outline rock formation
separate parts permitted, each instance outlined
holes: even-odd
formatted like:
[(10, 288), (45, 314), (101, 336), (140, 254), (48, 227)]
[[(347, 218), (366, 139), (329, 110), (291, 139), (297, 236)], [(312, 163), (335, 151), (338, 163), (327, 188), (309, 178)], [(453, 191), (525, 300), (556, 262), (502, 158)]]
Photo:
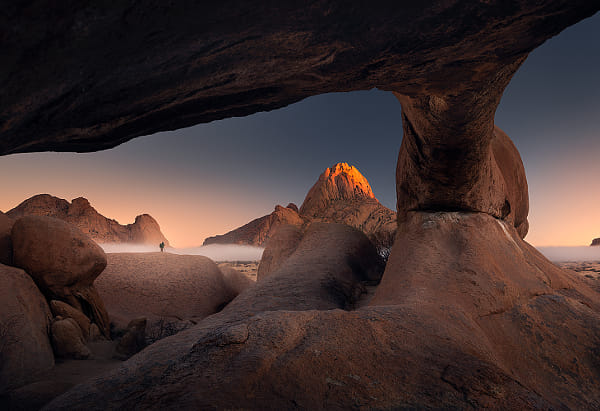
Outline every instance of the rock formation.
[[(320, 409), (377, 408), (496, 408), (501, 409), (596, 408), (600, 403), (596, 382), (600, 377), (594, 352), (600, 342), (599, 297), (576, 276), (557, 268), (522, 240), (513, 225), (482, 213), (448, 212), (413, 212), (399, 233), (375, 300), (346, 312), (356, 293), (357, 278), (377, 266), (374, 249), (356, 261), (359, 250), (368, 250), (340, 225), (335, 231), (325, 225), (311, 227), (294, 252), (273, 273), (236, 299), (221, 312), (204, 320), (194, 329), (149, 347), (118, 371), (78, 387), (52, 403), (48, 409), (67, 409), (74, 405), (99, 409), (107, 403), (114, 407), (236, 408)], [(140, 396), (139, 386), (147, 387)]]
[(367, 180), (356, 168), (345, 163), (339, 163), (325, 170), (310, 190), (299, 211), (295, 204), (291, 203), (285, 208), (277, 204), (273, 213), (255, 220), (226, 234), (208, 238), (204, 241), (204, 245), (219, 243), (224, 244), (243, 244), (263, 246), (281, 225), (292, 225), (300, 228), (305, 227), (312, 222), (325, 222), (346, 224), (359, 229), (369, 236), (375, 244), (385, 247), (391, 247), (396, 228), (396, 213), (381, 205), (375, 197)]
[(54, 364), (54, 357), (49, 338), (49, 334), (51, 315), (46, 301), (29, 275), (22, 270), (0, 264), (0, 328), (0, 396), (10, 387), (16, 387), (30, 380), (36, 373), (50, 369)]
[(98, 243), (125, 243), (148, 244), (156, 245), (163, 241), (168, 247), (169, 243), (161, 232), (158, 224), (148, 213), (137, 216), (133, 224), (121, 225), (115, 220), (104, 217), (93, 208), (87, 199), (81, 197), (73, 199), (71, 203), (63, 199), (46, 194), (39, 194), (24, 201), (16, 207), (6, 213), (13, 220), (27, 215), (48, 216), (61, 219), (74, 225)]
[(150, 328), (160, 321), (171, 323), (196, 322), (218, 311), (237, 295), (230, 287), (216, 264), (205, 256), (179, 255), (158, 252), (141, 254), (131, 253), (115, 253), (107, 254), (107, 267), (95, 282), (99, 294), (105, 305), (111, 320), (123, 328), (133, 319), (144, 317), (148, 319)]
[(50, 300), (57, 299), (65, 302), (80, 311), (97, 324), (105, 336), (109, 338), (109, 322), (107, 313), (93, 283), (96, 278), (106, 267), (106, 257), (102, 249), (86, 235), (70, 224), (62, 220), (51, 217), (27, 216), (17, 220), (12, 227), (13, 257), (15, 266), (22, 268), (32, 277), (44, 295)]
[(82, 332), (77, 322), (71, 318), (63, 318), (59, 316), (54, 319), (51, 329), (52, 341), (55, 353), (58, 357), (78, 359), (87, 359), (91, 353), (85, 344), (86, 338)]
[(203, 245), (218, 244), (238, 244), (259, 246), (264, 244), (266, 240), (270, 237), (272, 233), (278, 226), (288, 224), (299, 226), (305, 225), (305, 221), (293, 207), (284, 207), (277, 205), (271, 214), (258, 218), (239, 228), (231, 231), (223, 235), (219, 235), (205, 239)]
[(300, 209), (300, 215), (311, 221), (317, 221), (347, 224), (364, 232), (375, 244), (387, 247), (391, 246), (396, 229), (396, 213), (380, 204), (375, 197), (367, 180), (356, 168), (345, 163), (339, 163), (334, 166), (325, 170), (318, 180), (309, 191)]
[(304, 235), (304, 230), (299, 227), (291, 225), (282, 225), (275, 230), (272, 235), (266, 243), (259, 266), (257, 270), (257, 281), (266, 278), (272, 272), (278, 269), (283, 263), (297, 248)]
[(0, 264), (12, 265), (12, 241), (10, 235), (14, 221), (5, 214), (0, 211)]
[(600, 238), (595, 238), (590, 245), (591, 246), (600, 246)]
[(600, 8), (597, 2), (586, 0), (517, 0), (507, 5), (503, 0), (474, 2), (434, 0), (417, 4), (410, 2), (349, 3), (337, 0), (309, 5), (293, 2), (277, 5), (243, 1), (193, 4), (176, 3), (158, 6), (142, 4), (131, 7), (126, 3), (83, 3), (51, 8), (41, 4), (26, 8), (12, 6), (0, 18), (0, 26), (5, 28), (0, 49), (4, 64), (0, 76), (2, 99), (0, 103), (0, 154), (51, 150), (92, 151), (113, 147), (134, 137), (282, 107), (316, 94), (377, 88), (409, 95), (446, 95), (468, 89), (483, 90), (499, 70), (525, 58), (530, 51), (571, 24), (591, 15)]
[(401, 103), (404, 134), (397, 167), (398, 231), (382, 280), (370, 305), (354, 304), (365, 273), (373, 272), (373, 245), (344, 225), (339, 236), (324, 228), (309, 228), (295, 250), (276, 270), (235, 299), (226, 309), (185, 332), (152, 345), (111, 373), (76, 387), (49, 405), (49, 409), (162, 408), (194, 409), (217, 408), (393, 409), (397, 408), (600, 409), (598, 350), (600, 343), (600, 296), (574, 275), (557, 268), (521, 239), (527, 231), (527, 193), (521, 161), (509, 140), (494, 126), (494, 114), (504, 89), (529, 52), (565, 28), (600, 9), (599, 3), (585, 0), (535, 0), (463, 2), (435, 0), (430, 2), (288, 3), (233, 2), (139, 6), (79, 3), (49, 8), (44, 4), (7, 7), (0, 19), (3, 31), (0, 116), (0, 153), (52, 150), (100, 150), (149, 133), (280, 107), (320, 93), (378, 88), (394, 92)]
[(255, 284), (256, 282), (243, 273), (231, 267), (223, 266), (219, 268), (223, 275), (224, 280), (227, 287), (230, 291), (230, 295), (235, 296), (239, 295), (247, 289)]

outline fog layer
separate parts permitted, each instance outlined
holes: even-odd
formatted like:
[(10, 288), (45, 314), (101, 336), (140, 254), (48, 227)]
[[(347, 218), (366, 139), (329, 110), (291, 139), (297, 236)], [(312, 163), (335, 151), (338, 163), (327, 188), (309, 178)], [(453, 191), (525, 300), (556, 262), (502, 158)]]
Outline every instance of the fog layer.
[[(211, 245), (189, 248), (173, 248), (169, 247), (165, 249), (165, 252), (183, 255), (200, 255), (205, 256), (215, 261), (257, 261), (261, 259), (264, 248), (245, 245), (236, 245), (230, 244), (226, 245), (212, 244)], [(155, 246), (140, 244), (117, 244), (111, 243), (109, 244), (99, 244), (106, 253), (135, 253), (160, 252), (159, 246)]]
[(538, 250), (551, 261), (559, 262), (568, 261), (589, 261), (600, 260), (600, 247), (581, 246), (577, 247), (560, 247), (537, 247)]

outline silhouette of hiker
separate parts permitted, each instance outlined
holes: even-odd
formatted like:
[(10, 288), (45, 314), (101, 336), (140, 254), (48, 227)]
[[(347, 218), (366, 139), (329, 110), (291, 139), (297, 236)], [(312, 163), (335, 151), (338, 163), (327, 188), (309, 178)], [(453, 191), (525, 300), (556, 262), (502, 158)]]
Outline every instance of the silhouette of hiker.
[(165, 245), (164, 242), (161, 242), (159, 245), (161, 252), (165, 251), (164, 250)]

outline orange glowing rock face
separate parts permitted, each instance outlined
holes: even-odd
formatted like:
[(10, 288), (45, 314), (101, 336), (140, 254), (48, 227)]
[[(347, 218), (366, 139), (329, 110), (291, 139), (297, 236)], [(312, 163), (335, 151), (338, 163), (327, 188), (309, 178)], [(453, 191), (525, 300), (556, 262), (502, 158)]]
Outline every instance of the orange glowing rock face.
[(305, 215), (312, 216), (317, 214), (328, 206), (332, 201), (339, 200), (349, 200), (371, 198), (375, 198), (369, 183), (363, 175), (356, 168), (345, 163), (339, 163), (325, 170), (320, 176), (318, 181), (311, 189), (307, 195), (299, 213)]

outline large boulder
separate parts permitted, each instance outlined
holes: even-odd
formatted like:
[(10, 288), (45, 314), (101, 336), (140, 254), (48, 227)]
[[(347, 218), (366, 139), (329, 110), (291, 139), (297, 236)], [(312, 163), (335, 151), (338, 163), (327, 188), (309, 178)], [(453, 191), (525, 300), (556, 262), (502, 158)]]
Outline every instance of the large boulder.
[(105, 308), (93, 284), (95, 279), (106, 268), (106, 257), (102, 249), (86, 235), (74, 226), (62, 220), (51, 217), (37, 216), (27, 216), (17, 220), (12, 229), (13, 252), (14, 264), (23, 269), (30, 275), (47, 298), (61, 300), (82, 312), (101, 328), (105, 336), (109, 337), (109, 321)]
[(11, 232), (14, 221), (5, 214), (0, 211), (0, 264), (8, 265), (12, 265), (12, 261), (13, 259)]
[(356, 229), (342, 224), (322, 223), (313, 223), (308, 228), (295, 248), (287, 257), (281, 256), (273, 270), (266, 273), (256, 285), (237, 297), (223, 310), (223, 314), (239, 318), (259, 312), (273, 310), (307, 310), (314, 309), (325, 310), (338, 308), (349, 309), (355, 307), (365, 291), (365, 285), (376, 283), (380, 280), (384, 267), (375, 247), (363, 233)]
[(51, 314), (45, 299), (29, 275), (20, 269), (0, 264), (0, 329), (0, 394), (9, 388), (15, 387), (26, 383), (38, 373), (52, 368), (54, 364), (54, 357), (50, 343), (49, 334)]
[(146, 317), (151, 327), (154, 322), (163, 319), (171, 321), (182, 320), (198, 321), (218, 311), (235, 297), (235, 293), (230, 289), (217, 265), (205, 256), (179, 255), (159, 252), (155, 253), (107, 253), (108, 266), (97, 279), (95, 284), (111, 318), (124, 328), (131, 319)]
[(296, 249), (304, 234), (304, 230), (299, 227), (291, 225), (283, 225), (278, 228), (267, 242), (257, 271), (257, 281), (267, 277), (272, 272), (279, 268), (283, 263)]

